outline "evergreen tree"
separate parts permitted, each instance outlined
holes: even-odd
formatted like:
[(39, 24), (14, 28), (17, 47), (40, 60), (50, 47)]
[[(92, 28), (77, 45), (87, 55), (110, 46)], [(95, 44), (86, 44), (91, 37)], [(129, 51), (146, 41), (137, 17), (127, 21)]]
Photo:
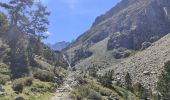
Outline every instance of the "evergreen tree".
[(109, 88), (113, 88), (112, 84), (114, 71), (112, 70), (109, 71), (104, 74), (104, 75), (99, 77), (99, 82), (104, 86)]
[(23, 33), (27, 34), (27, 35), (36, 37), (40, 39), (46, 37), (41, 33), (45, 33), (47, 31), (47, 27), (45, 27), (49, 24), (48, 19), (47, 17), (50, 13), (46, 11), (46, 7), (41, 4), (41, 2), (35, 2), (35, 0), (10, 0), (9, 3), (6, 3), (0, 2), (0, 7), (5, 8), (6, 11), (8, 12), (9, 26), (10, 27), (8, 32), (14, 29), (14, 27), (16, 28)]
[(127, 90), (131, 90), (131, 92), (133, 88), (132, 85), (132, 80), (130, 75), (127, 71), (125, 78), (125, 86)]
[[(36, 44), (38, 43), (40, 44), (41, 39), (45, 38), (46, 36), (43, 34), (47, 31), (47, 27), (45, 27), (49, 24), (47, 16), (49, 15), (49, 12), (46, 11), (46, 7), (41, 4), (41, 2), (35, 2), (35, 0), (11, 0), (7, 3), (2, 3), (4, 2), (0, 1), (0, 10), (2, 7), (5, 11), (8, 19), (9, 28), (5, 31), (4, 35), (5, 34), (4, 38), (6, 38), (6, 41), (9, 45), (11, 49), (10, 56), (10, 60), (11, 64), (10, 65), (13, 78), (16, 78), (28, 75), (29, 73), (30, 59), (33, 59), (33, 53), (32, 49), (29, 45), (29, 39), (32, 38), (36, 39), (39, 42), (36, 42)], [(39, 47), (38, 50), (40, 49)]]
[(141, 99), (147, 100), (148, 94), (148, 93), (147, 89), (144, 88), (141, 83), (140, 84), (139, 82), (135, 84), (134, 87), (135, 94)]
[(90, 75), (94, 77), (98, 76), (97, 75), (97, 70), (98, 72), (97, 65), (93, 64), (94, 65), (88, 68), (89, 75)]
[(164, 66), (164, 70), (159, 78), (158, 85), (158, 89), (162, 96), (163, 100), (170, 100), (170, 61), (169, 61), (167, 62), (166, 62)]

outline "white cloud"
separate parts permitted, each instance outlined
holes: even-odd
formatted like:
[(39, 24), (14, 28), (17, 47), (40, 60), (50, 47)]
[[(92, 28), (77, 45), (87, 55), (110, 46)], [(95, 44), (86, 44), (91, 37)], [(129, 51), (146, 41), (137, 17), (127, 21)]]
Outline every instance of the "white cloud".
[(70, 9), (74, 10), (78, 3), (78, 0), (66, 0), (68, 1), (68, 5)]
[(45, 34), (49, 35), (53, 34), (48, 31), (46, 32), (45, 33)]
[(74, 10), (78, 4), (80, 0), (60, 0), (60, 2), (62, 2), (66, 4), (69, 8), (70, 10)]

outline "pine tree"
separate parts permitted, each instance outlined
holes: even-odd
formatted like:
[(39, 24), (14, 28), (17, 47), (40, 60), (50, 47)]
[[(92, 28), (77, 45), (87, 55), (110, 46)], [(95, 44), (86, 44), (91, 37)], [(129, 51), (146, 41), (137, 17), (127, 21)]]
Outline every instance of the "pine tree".
[(125, 78), (125, 86), (127, 90), (131, 90), (131, 92), (133, 88), (132, 85), (132, 80), (130, 75), (127, 71)]
[[(46, 37), (44, 34), (47, 30), (47, 25), (49, 24), (48, 19), (49, 12), (46, 11), (46, 7), (41, 4), (43, 3), (39, 2), (35, 2), (35, 0), (9, 0), (9, 2), (7, 3), (2, 3), (4, 2), (0, 1), (0, 10), (2, 7), (5, 11), (6, 16), (7, 14), (9, 28), (2, 34), (5, 34), (4, 38), (6, 38), (6, 41), (9, 45), (11, 49), (10, 56), (10, 60), (11, 64), (10, 65), (13, 78), (16, 78), (28, 75), (29, 73), (29, 67), (33, 54), (32, 48), (29, 47), (29, 39), (32, 38), (36, 39), (39, 42), (35, 42), (41, 45), (40, 43), (41, 39), (45, 38)], [(37, 50), (43, 50), (39, 48), (38, 48)]]
[(98, 71), (97, 66), (98, 65), (92, 64), (94, 65), (88, 68), (89, 75), (93, 76), (94, 77), (98, 76), (97, 75), (97, 69)]
[(164, 70), (159, 78), (158, 85), (158, 89), (162, 96), (163, 100), (170, 100), (170, 61), (169, 61), (165, 63), (164, 66)]
[(45, 37), (43, 33), (45, 33), (47, 30), (47, 26), (49, 23), (48, 18), (47, 18), (50, 13), (46, 11), (46, 7), (41, 4), (41, 2), (35, 2), (35, 0), (10, 0), (9, 3), (6, 3), (0, 2), (0, 7), (5, 9), (8, 13), (9, 24), (9, 28), (8, 33), (11, 29), (12, 31), (14, 27), (18, 29), (17, 30), (21, 31), (21, 33), (24, 33), (30, 36), (32, 36), (36, 37), (40, 39)]
[(104, 75), (99, 77), (99, 82), (104, 86), (109, 88), (113, 88), (112, 84), (114, 71), (112, 70), (109, 71), (104, 74)]

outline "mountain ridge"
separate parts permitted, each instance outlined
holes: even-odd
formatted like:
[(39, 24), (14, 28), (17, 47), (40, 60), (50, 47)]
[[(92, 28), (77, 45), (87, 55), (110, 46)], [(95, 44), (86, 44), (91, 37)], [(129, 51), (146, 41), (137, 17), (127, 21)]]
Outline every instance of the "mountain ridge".
[[(121, 37), (123, 34), (127, 37), (130, 37), (127, 41), (134, 45), (130, 46), (132, 47), (126, 47), (125, 45), (125, 48), (136, 49), (140, 49), (143, 42), (150, 41), (150, 38), (157, 36), (160, 38), (169, 32), (170, 30), (168, 30), (168, 26), (170, 26), (169, 21), (169, 14), (167, 15), (168, 10), (165, 11), (164, 9), (168, 9), (168, 4), (169, 4), (167, 0), (163, 1), (153, 0), (142, 0), (144, 1), (136, 0), (123, 0), (105, 14), (101, 16), (97, 17), (96, 21), (94, 22), (92, 27), (87, 31), (79, 37), (77, 39), (74, 43), (71, 44), (71, 47), (75, 47), (77, 45), (81, 44), (92, 45), (102, 40), (107, 37), (110, 37), (110, 44), (107, 45), (112, 49), (116, 48), (114, 44), (113, 46), (113, 43), (117, 34), (117, 33), (122, 35), (116, 38), (119, 38), (124, 43), (126, 40)], [(117, 44), (121, 46), (119, 47), (124, 47), (124, 44), (116, 43)], [(156, 22), (154, 22), (158, 19), (162, 19), (160, 21)], [(141, 39), (137, 37), (142, 34)], [(163, 29), (165, 30), (160, 30)], [(150, 34), (145, 34), (148, 33)], [(136, 38), (138, 39), (133, 39)]]
[(54, 44), (47, 44), (50, 48), (54, 50), (61, 51), (66, 48), (67, 48), (68, 45), (69, 47), (70, 42), (62, 41), (60, 42), (58, 42)]

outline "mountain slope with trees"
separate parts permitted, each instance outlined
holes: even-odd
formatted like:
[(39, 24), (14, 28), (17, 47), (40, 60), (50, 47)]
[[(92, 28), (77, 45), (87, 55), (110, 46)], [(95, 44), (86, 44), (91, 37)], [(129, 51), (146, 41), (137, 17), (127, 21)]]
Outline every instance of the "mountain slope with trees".
[[(48, 17), (50, 13), (47, 11), (45, 6), (40, 2), (33, 0), (11, 0), (7, 3), (3, 3), (5, 2), (0, 1), (0, 9), (4, 9), (0, 13), (0, 66), (1, 70), (0, 75), (0, 84), (2, 84), (0, 91), (0, 99), (6, 99), (23, 98), (27, 99), (30, 98), (41, 98), (40, 96), (48, 96), (55, 92), (56, 87), (61, 84), (66, 73), (65, 67), (65, 63), (63, 59), (63, 55), (59, 52), (55, 52), (47, 46), (40, 41), (48, 37), (44, 33), (48, 31), (47, 26), (49, 24)], [(44, 94), (40, 93), (44, 90)], [(36, 95), (40, 95), (39, 97), (34, 96)], [(57, 85), (53, 84), (57, 82)], [(35, 94), (28, 94), (33, 93)], [(57, 71), (60, 70), (60, 72)]]

